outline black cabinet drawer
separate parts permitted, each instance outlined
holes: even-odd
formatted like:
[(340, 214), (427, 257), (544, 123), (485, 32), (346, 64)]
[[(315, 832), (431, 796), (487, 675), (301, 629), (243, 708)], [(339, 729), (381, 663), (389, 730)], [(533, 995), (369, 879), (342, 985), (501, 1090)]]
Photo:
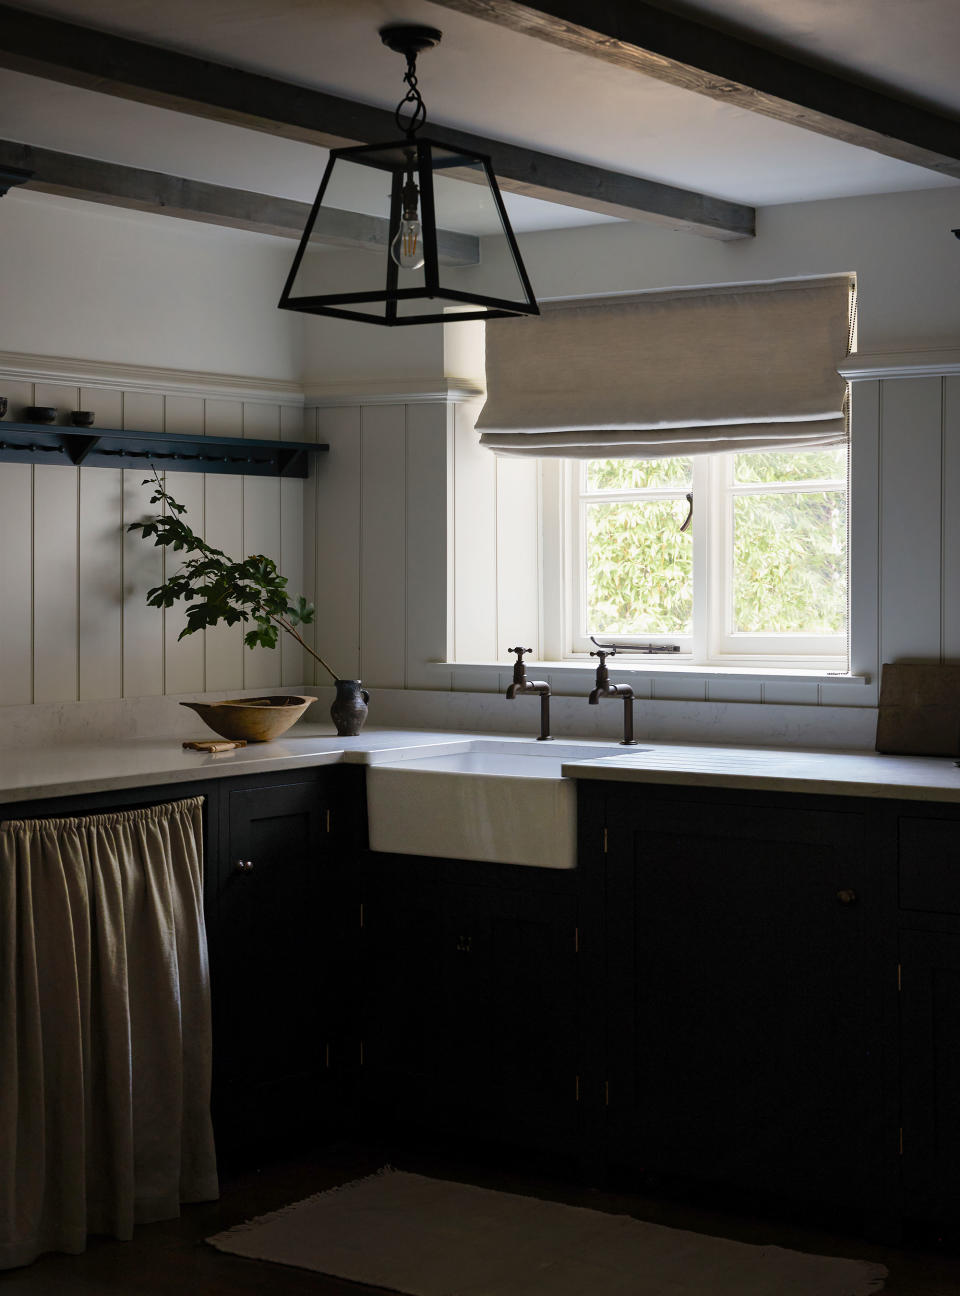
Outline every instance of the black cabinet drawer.
[(960, 820), (901, 817), (899, 821), (899, 902), (902, 909), (960, 915)]

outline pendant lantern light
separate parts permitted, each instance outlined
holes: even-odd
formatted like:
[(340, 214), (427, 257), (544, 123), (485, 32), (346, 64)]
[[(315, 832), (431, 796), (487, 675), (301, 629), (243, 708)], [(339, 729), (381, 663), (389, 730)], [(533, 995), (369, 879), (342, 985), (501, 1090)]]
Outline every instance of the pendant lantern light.
[[(442, 33), (431, 27), (392, 24), (379, 32), (385, 46), (405, 56), (407, 92), (394, 113), (401, 140), (331, 150), (321, 184), (280, 300), (280, 308), (390, 326), (540, 314), (488, 156), (419, 134), (427, 112), (417, 84), (417, 54), (438, 44)], [(369, 247), (347, 256), (331, 245), (330, 230), (350, 227), (353, 246), (361, 238)]]

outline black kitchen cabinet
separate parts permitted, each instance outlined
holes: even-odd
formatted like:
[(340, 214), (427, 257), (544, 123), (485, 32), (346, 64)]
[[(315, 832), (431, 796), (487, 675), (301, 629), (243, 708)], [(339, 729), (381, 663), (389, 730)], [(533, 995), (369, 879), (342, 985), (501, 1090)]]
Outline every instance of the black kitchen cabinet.
[(916, 804), (899, 806), (891, 836), (896, 847), (899, 1015), (899, 1157), (903, 1215), (908, 1219), (925, 1220), (956, 1233), (960, 1202), (960, 819), (954, 807)]
[(488, 866), (497, 872), (488, 884), (447, 878), (440, 886), (440, 1021), (442, 1028), (438, 1061), (438, 1104), (449, 1126), (487, 1136), (550, 1146), (567, 1139), (576, 1131), (579, 1099), (579, 1067), (576, 897), (568, 890), (555, 888), (556, 876), (524, 867)]
[(467, 1141), (477, 1137), (579, 1156), (582, 1168), (600, 1175), (607, 1164), (860, 1209), (893, 1237), (900, 1217), (947, 1225), (960, 1215), (960, 808), (951, 805), (584, 781), (579, 788), (578, 866), (572, 872), (370, 853), (366, 848), (363, 768), (336, 766), (27, 802), (1, 808), (2, 819), (59, 816), (137, 807), (199, 794), (204, 798), (205, 900), (213, 983), (215, 1121), (221, 1162), (237, 1164), (301, 1148), (354, 1120), (365, 1133), (377, 1120), (389, 1134), (411, 1123)]
[(204, 906), (210, 960), (213, 1022), (213, 1110), (218, 1156), (223, 1165), (245, 1163), (321, 1137), (335, 1121), (348, 1073), (349, 1033), (356, 1030), (355, 966), (345, 954), (352, 948), (343, 879), (363, 842), (362, 772), (345, 766), (208, 780), (40, 800), (0, 807), (0, 819), (63, 816), (131, 809), (199, 795), (204, 801)]
[(353, 894), (360, 951), (356, 1091), (358, 1107), (371, 1118), (391, 1126), (395, 1122), (428, 1120), (435, 1101), (437, 1061), (442, 1042), (439, 1018), (440, 975), (439, 920), (436, 861), (411, 857), (366, 855)]
[(867, 817), (855, 808), (800, 809), (801, 798), (752, 800), (745, 794), (650, 788), (613, 790), (605, 802), (606, 877), (607, 1155), (612, 1160), (661, 1172), (844, 1206), (879, 1209), (882, 1153), (882, 1018), (879, 988), (880, 869), (867, 847)]
[(907, 931), (900, 934), (901, 978), (901, 1024), (902, 1168), (905, 1215), (912, 1217), (956, 1226), (960, 1204), (960, 934), (955, 932)]
[(364, 866), (363, 907), (364, 978), (360, 1091), (363, 1104), (398, 1121), (411, 1121), (435, 1129), (532, 1145), (553, 1146), (576, 1131), (578, 1098), (577, 951), (576, 898), (573, 876), (522, 867), (379, 854), (368, 856)]
[(232, 779), (219, 790), (220, 852), (216, 860), (217, 894), (209, 936), (214, 1019), (214, 1117), (219, 1154), (230, 1162), (317, 1138), (330, 1118), (328, 1085), (332, 1047), (333, 960), (336, 890), (331, 874), (332, 805), (330, 773), (320, 769), (287, 782), (276, 777)]

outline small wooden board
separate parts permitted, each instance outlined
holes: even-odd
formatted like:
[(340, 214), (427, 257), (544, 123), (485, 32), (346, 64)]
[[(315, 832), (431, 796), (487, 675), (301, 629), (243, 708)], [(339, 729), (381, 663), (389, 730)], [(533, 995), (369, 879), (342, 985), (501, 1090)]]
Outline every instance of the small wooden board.
[(885, 663), (882, 668), (876, 743), (876, 750), (886, 753), (901, 754), (959, 756), (960, 752), (960, 665)]
[(236, 748), (241, 748), (247, 746), (247, 739), (235, 740), (221, 738), (213, 740), (200, 740), (184, 741), (182, 745), (184, 749), (213, 754), (230, 751)]

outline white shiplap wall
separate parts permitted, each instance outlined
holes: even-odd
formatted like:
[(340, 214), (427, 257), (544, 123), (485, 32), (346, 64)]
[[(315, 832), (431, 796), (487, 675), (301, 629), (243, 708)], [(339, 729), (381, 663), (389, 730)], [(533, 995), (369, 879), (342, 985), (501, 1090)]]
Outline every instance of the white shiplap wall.
[[(49, 703), (268, 687), (303, 682), (302, 651), (294, 644), (274, 652), (244, 648), (240, 627), (219, 628), (178, 641), (183, 609), (160, 610), (147, 607), (144, 592), (164, 578), (164, 554), (124, 528), (150, 511), (150, 488), (141, 485), (145, 470), (0, 464), (0, 704)], [(266, 438), (304, 439), (302, 401), (293, 394), (287, 399), (236, 399), (158, 390), (147, 382), (128, 388), (31, 380), (28, 374), (0, 382), (10, 404), (8, 419), (18, 419), (26, 405), (52, 405), (65, 412), (78, 408), (95, 410), (97, 426)], [(169, 490), (187, 507), (191, 526), (234, 556), (257, 550), (275, 559), (295, 592), (304, 587), (303, 481), (168, 473)]]
[[(454, 407), (442, 401), (315, 408), (307, 411), (307, 422), (316, 438), (331, 445), (311, 479), (306, 518), (306, 561), (315, 573), (315, 647), (340, 678), (361, 678), (374, 687), (431, 688), (440, 682), (428, 663), (445, 656), (447, 635), (447, 499)], [(328, 682), (320, 672), (316, 682)]]
[[(169, 482), (207, 538), (234, 553), (261, 550), (278, 559), (293, 589), (314, 598), (319, 612), (310, 636), (338, 676), (363, 679), (372, 689), (478, 693), (501, 691), (510, 677), (503, 650), (520, 638), (539, 652), (538, 583), (555, 558), (541, 545), (536, 466), (481, 452), (473, 428), (476, 405), (427, 399), (328, 404), (303, 411), (293, 398), (268, 401), (145, 389), (55, 385), (4, 381), (14, 417), (29, 402), (96, 408), (100, 424), (263, 437), (282, 435), (329, 442), (330, 454), (316, 458), (306, 483), (171, 473)], [(238, 629), (219, 629), (177, 643), (183, 613), (147, 609), (142, 593), (162, 576), (158, 553), (122, 529), (145, 509), (141, 472), (0, 464), (0, 697), (5, 704), (69, 701), (294, 685), (312, 677), (294, 644), (273, 654), (245, 650)], [(765, 704), (782, 719), (784, 710), (822, 706), (825, 726), (834, 707), (875, 707), (879, 664), (889, 659), (960, 661), (960, 375), (860, 379), (853, 384), (853, 669), (871, 677), (871, 685), (660, 678), (637, 682), (638, 697), (680, 705), (691, 726), (721, 740), (731, 704)], [(555, 693), (580, 696), (590, 687), (592, 672), (586, 669), (551, 675)], [(449, 657), (504, 665), (438, 665)]]
[(960, 495), (960, 376), (933, 376), (880, 381), (876, 406), (879, 452), (878, 546), (879, 584), (878, 641), (882, 660), (918, 659), (960, 662), (960, 524), (956, 515)]
[[(321, 635), (337, 671), (356, 674), (372, 687), (501, 691), (510, 677), (508, 668), (482, 665), (436, 666), (446, 657), (474, 662), (505, 660), (505, 648), (521, 639), (539, 652), (538, 585), (554, 557), (540, 544), (536, 466), (497, 457), (479, 449), (473, 428), (476, 406), (465, 402), (448, 408), (433, 404), (361, 405), (316, 411), (318, 436), (331, 442), (331, 454), (315, 483), (317, 588)], [(870, 684), (677, 678), (665, 675), (636, 682), (637, 695), (659, 702), (875, 708), (880, 664), (893, 660), (960, 661), (960, 522), (953, 502), (960, 498), (960, 375), (859, 380), (854, 383), (852, 475), (853, 670), (870, 678)], [(592, 670), (547, 674), (557, 694), (582, 694), (592, 685)]]

